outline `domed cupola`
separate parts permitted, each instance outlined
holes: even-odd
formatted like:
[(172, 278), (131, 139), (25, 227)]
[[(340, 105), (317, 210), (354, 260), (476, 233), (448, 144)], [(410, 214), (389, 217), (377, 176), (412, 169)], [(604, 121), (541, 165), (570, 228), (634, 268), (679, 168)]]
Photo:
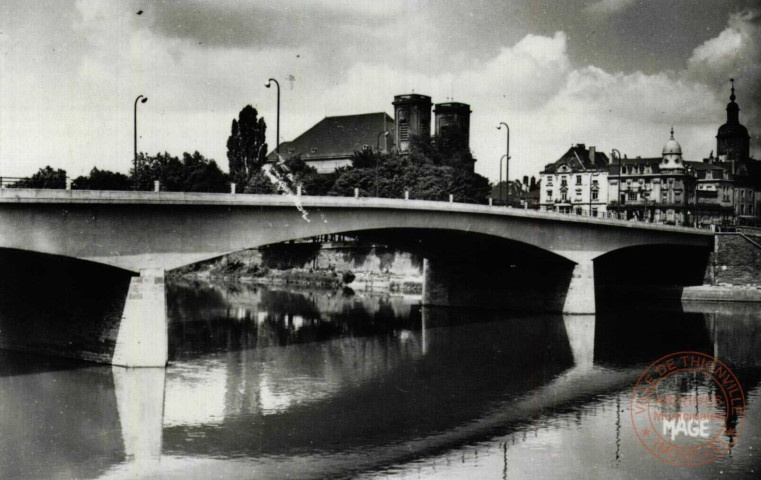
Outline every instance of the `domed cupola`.
[(680, 145), (674, 138), (674, 131), (672, 126), (671, 132), (671, 136), (664, 146), (662, 153), (662, 160), (660, 166), (660, 170), (683, 170), (684, 166), (682, 158), (682, 150)]

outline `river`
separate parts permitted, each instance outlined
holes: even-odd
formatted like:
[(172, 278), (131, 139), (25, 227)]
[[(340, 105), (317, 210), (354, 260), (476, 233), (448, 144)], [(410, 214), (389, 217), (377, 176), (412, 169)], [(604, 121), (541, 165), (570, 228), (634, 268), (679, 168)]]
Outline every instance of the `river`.
[[(178, 281), (168, 285), (170, 363), (167, 369), (122, 369), (0, 351), (0, 478), (291, 478), (436, 479), (651, 478), (757, 478), (761, 469), (761, 314), (757, 306), (737, 304), (618, 306), (591, 316), (536, 315), (480, 310), (421, 308), (417, 298), (291, 288)], [(736, 374), (744, 391), (747, 409), (732, 422), (744, 425), (730, 452), (697, 468), (672, 466), (652, 456), (639, 441), (632, 424), (631, 391), (646, 366), (663, 355), (679, 351), (700, 351), (722, 359)]]

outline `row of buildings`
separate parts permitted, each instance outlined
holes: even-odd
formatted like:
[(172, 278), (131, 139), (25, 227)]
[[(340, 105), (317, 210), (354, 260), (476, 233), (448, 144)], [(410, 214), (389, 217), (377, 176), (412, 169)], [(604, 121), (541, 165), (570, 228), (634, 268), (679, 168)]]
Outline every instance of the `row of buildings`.
[(713, 152), (701, 161), (690, 161), (683, 158), (682, 148), (675, 138), (673, 127), (659, 157), (627, 157), (614, 149), (610, 158), (605, 154), (583, 144), (574, 145), (558, 160), (547, 165), (540, 174), (538, 208), (542, 210), (593, 216), (605, 216), (661, 223), (698, 225), (715, 224), (757, 224), (761, 218), (761, 161), (750, 158), (750, 139), (747, 128), (739, 122), (739, 108), (733, 86), (727, 110), (727, 122), (718, 128), (716, 156)]
[[(739, 122), (739, 110), (733, 84), (727, 109), (727, 122), (718, 128), (716, 152), (701, 161), (684, 160), (681, 146), (674, 137), (673, 129), (659, 156), (630, 158), (614, 149), (610, 156), (584, 144), (574, 145), (556, 161), (545, 166), (537, 182), (506, 182), (496, 186), (493, 195), (495, 204), (507, 201), (512, 205), (557, 212), (593, 216), (603, 216), (673, 224), (761, 224), (761, 161), (750, 158), (750, 139), (747, 128)], [(295, 139), (280, 145), (280, 157), (299, 156), (320, 173), (329, 173), (338, 168), (351, 165), (355, 151), (370, 150), (384, 153), (409, 151), (412, 139), (430, 137), (433, 110), (434, 135), (455, 134), (469, 145), (471, 107), (466, 103), (452, 102), (433, 104), (429, 96), (412, 93), (393, 97), (393, 118), (384, 112), (326, 117)], [(277, 153), (273, 152), (267, 157), (270, 164), (278, 160)]]

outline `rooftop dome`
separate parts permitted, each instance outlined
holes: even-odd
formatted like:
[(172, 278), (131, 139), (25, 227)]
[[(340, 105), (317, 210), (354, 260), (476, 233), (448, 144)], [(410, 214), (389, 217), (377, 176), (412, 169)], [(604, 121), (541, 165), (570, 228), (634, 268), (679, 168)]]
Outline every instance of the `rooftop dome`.
[(672, 127), (671, 132), (671, 137), (666, 143), (663, 148), (662, 155), (675, 154), (682, 155), (682, 150), (680, 145), (674, 138), (674, 131)]
[(749, 138), (749, 134), (747, 128), (743, 125), (737, 122), (728, 122), (719, 127), (717, 137), (722, 138), (728, 137), (731, 138), (741, 137), (742, 138)]

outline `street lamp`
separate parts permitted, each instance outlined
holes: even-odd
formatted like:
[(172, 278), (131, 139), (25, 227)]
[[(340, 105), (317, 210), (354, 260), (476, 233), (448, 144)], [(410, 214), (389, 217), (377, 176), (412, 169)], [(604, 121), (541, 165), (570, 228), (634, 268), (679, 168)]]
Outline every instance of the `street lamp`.
[(277, 134), (276, 143), (276, 153), (280, 154), (279, 153), (280, 129), (280, 86), (278, 81), (272, 78), (270, 78), (265, 86), (266, 88), (270, 88), (273, 81), (277, 87), (277, 117), (276, 136)]
[(499, 162), (499, 200), (501, 204), (502, 200), (502, 196), (503, 188), (502, 179), (502, 164), (503, 160), (508, 156), (506, 155), (502, 155)]
[(617, 215), (620, 220), (621, 200), (622, 183), (621, 172), (621, 155), (619, 149), (612, 148), (612, 154), (615, 153), (618, 160), (618, 192), (617, 211)]
[(133, 114), (134, 126), (134, 146), (133, 169), (133, 179), (134, 189), (137, 190), (138, 188), (137, 149), (137, 108), (138, 102), (143, 103), (147, 102), (148, 98), (143, 96), (142, 94), (135, 98)]
[(506, 128), (507, 132), (506, 155), (505, 170), (505, 182), (507, 183), (506, 204), (509, 207), (509, 197), (510, 193), (509, 188), (509, 166), (510, 154), (509, 156), (510, 148), (510, 130), (508, 124), (504, 122), (500, 122), (500, 125), (497, 127), (500, 131), (503, 124)]
[(387, 137), (389, 135), (389, 131), (384, 130), (379, 133), (377, 137), (376, 148), (377, 152), (376, 156), (375, 179), (375, 197), (378, 198), (379, 190), (379, 169), (380, 147), (380, 140), (381, 136)]

